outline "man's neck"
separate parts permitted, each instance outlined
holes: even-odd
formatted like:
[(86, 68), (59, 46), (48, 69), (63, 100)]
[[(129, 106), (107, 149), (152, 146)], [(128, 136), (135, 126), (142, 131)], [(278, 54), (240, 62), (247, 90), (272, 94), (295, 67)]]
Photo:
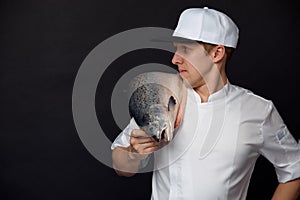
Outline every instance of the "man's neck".
[(193, 89), (197, 92), (201, 99), (201, 102), (208, 102), (209, 96), (214, 93), (222, 89), (227, 83), (227, 77), (224, 73), (223, 77), (222, 75), (220, 75), (216, 78), (210, 80), (206, 80), (205, 84), (202, 85)]

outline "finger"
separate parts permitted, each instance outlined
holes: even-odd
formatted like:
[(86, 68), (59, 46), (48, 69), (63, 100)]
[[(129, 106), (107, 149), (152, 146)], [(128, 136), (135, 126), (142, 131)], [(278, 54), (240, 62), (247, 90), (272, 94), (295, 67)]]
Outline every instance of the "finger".
[(157, 148), (158, 146), (159, 145), (155, 142), (148, 142), (150, 143), (146, 143), (133, 145), (133, 149), (134, 148), (136, 152), (141, 153), (141, 154), (149, 152), (150, 151), (146, 149), (151, 148)]
[(151, 138), (146, 132), (141, 129), (134, 129), (131, 133), (132, 138), (133, 137), (140, 138)]
[(155, 141), (151, 138), (143, 138), (131, 137), (130, 139), (130, 143), (133, 144), (142, 144), (151, 142)]
[(131, 144), (143, 143), (147, 143), (150, 142), (155, 141), (154, 139), (147, 134), (146, 133), (146, 132), (140, 129), (134, 129), (131, 134), (130, 141)]
[(144, 149), (144, 153), (147, 154), (149, 154), (157, 150), (158, 146), (154, 146), (156, 147), (151, 147)]

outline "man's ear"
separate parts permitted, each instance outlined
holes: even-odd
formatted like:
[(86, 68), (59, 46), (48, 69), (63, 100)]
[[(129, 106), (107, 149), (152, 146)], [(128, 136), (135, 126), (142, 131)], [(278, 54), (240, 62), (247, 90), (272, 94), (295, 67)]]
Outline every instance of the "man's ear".
[(225, 56), (225, 47), (221, 45), (217, 45), (216, 48), (215, 46), (212, 52), (212, 58), (214, 63), (217, 63), (221, 61)]

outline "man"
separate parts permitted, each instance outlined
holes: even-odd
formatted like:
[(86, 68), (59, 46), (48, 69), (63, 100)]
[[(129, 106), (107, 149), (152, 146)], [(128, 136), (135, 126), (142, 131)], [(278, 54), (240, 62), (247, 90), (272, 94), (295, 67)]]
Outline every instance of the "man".
[(194, 8), (186, 10), (181, 14), (176, 28), (173, 34), (176, 51), (172, 60), (173, 64), (177, 65), (180, 75), (188, 82), (192, 89), (188, 89), (186, 108), (184, 114), (177, 117), (176, 129), (176, 135), (171, 143), (160, 149), (161, 142), (157, 142), (147, 136), (147, 134), (138, 128), (133, 119), (115, 141), (112, 146), (112, 155), (114, 167), (119, 175), (128, 176), (134, 175), (145, 162), (150, 154), (154, 152), (155, 160), (152, 184), (152, 199), (194, 199), (213, 200), (220, 199), (237, 200), (246, 199), (247, 190), (256, 159), (261, 155), (265, 156), (274, 166), (280, 183), (273, 196), (273, 200), (296, 200), (300, 193), (300, 146), (289, 132), (271, 101), (266, 100), (245, 89), (230, 84), (225, 71), (226, 64), (237, 45), (238, 39), (238, 29), (234, 22), (226, 15), (216, 10), (205, 8)]

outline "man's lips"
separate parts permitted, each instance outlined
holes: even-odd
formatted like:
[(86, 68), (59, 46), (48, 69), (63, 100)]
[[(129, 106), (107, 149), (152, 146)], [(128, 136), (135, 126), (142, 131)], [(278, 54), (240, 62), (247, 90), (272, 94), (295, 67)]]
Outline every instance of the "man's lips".
[(179, 69), (179, 73), (187, 72), (187, 70), (181, 69)]

